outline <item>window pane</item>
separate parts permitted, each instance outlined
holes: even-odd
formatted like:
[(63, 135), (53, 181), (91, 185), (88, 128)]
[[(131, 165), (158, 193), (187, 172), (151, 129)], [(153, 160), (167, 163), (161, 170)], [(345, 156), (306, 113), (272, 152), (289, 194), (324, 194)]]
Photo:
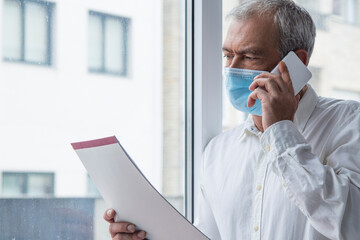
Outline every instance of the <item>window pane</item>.
[(123, 62), (125, 52), (124, 49), (124, 31), (122, 22), (118, 19), (110, 18), (105, 19), (105, 69), (109, 72), (120, 73), (124, 71), (124, 60)]
[(3, 5), (3, 22), (2, 27), (3, 25), (3, 43), (2, 45), (3, 57), (10, 60), (20, 60), (21, 58), (21, 8), (20, 1), (12, 0), (4, 0)]
[[(129, 72), (127, 71), (128, 65), (127, 61), (128, 57), (128, 50), (127, 46), (128, 36), (128, 31), (130, 19), (122, 17), (119, 15), (111, 15), (101, 12), (96, 12), (90, 11), (89, 24), (90, 24), (89, 35), (89, 68), (90, 72), (107, 73), (124, 76)], [(91, 49), (91, 47), (93, 43), (97, 46)]]
[[(49, 26), (46, 21), (48, 1), (24, 1), (24, 21), (25, 57), (22, 61), (41, 62), (47, 59), (47, 50), (57, 65), (51, 68), (35, 66), (31, 64), (0, 62), (0, 116), (0, 147), (0, 170), (4, 172), (22, 172), (20, 176), (9, 178), (0, 173), (0, 239), (31, 239), (44, 240), (53, 239), (102, 240), (109, 239), (108, 225), (102, 218), (107, 205), (98, 194), (87, 173), (69, 143), (116, 135), (131, 157), (151, 182), (180, 212), (184, 212), (184, 159), (185, 153), (184, 65), (184, 34), (185, 4), (183, 0), (123, 1), (114, 0), (104, 1), (98, 0), (88, 1), (78, 0), (68, 1), (54, 0), (51, 9), (54, 20)], [(127, 49), (124, 49), (124, 39), (123, 18), (128, 22), (131, 34), (127, 36)], [(48, 51), (47, 44), (51, 35), (54, 43)], [(3, 47), (6, 38), (1, 31), (0, 42)], [(93, 74), (93, 70), (103, 73), (112, 72), (117, 74)], [(118, 74), (120, 72), (129, 72), (132, 74)], [(9, 27), (8, 31), (17, 30)]]
[(88, 59), (89, 63), (89, 68), (93, 70), (101, 70), (103, 66), (102, 65), (102, 21), (100, 16), (98, 15), (94, 15), (90, 14), (89, 17), (88, 48), (89, 55)]
[(27, 194), (30, 196), (37, 196), (35, 197), (44, 196), (50, 196), (52, 195), (54, 191), (53, 187), (54, 187), (53, 177), (52, 174), (37, 174), (33, 173), (28, 175), (28, 189)]
[(38, 3), (27, 2), (25, 6), (25, 60), (27, 61), (39, 63), (47, 63), (47, 50), (48, 46), (47, 41), (48, 36), (47, 29), (48, 20), (47, 11), (47, 6)]
[(23, 174), (15, 173), (3, 173), (2, 186), (2, 196), (9, 197), (18, 197), (23, 195), (24, 194), (25, 186), (25, 178)]

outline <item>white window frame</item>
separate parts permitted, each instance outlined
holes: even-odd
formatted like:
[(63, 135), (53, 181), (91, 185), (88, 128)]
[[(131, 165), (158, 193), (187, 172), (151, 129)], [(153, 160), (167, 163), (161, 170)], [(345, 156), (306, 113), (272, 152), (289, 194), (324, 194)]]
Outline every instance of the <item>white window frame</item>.
[(201, 161), (203, 151), (210, 140), (222, 131), (222, 54), (221, 50), (222, 42), (222, 0), (187, 0), (187, 39), (187, 68), (186, 72), (187, 80), (187, 111), (187, 115), (186, 119), (187, 127), (187, 140), (186, 145), (187, 149), (186, 168), (186, 216), (190, 221), (194, 222), (194, 205), (199, 186), (197, 177)]

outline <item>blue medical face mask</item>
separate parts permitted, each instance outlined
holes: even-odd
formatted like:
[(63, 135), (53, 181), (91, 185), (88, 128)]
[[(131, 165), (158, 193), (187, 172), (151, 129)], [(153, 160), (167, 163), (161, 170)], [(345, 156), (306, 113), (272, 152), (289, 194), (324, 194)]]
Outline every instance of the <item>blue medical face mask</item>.
[(248, 113), (261, 116), (262, 112), (261, 100), (257, 99), (254, 106), (250, 107), (251, 108), (247, 107), (247, 102), (249, 95), (253, 92), (248, 89), (255, 77), (266, 71), (249, 70), (245, 69), (227, 68), (227, 66), (224, 70), (224, 75), (227, 94), (232, 105), (238, 110), (242, 112)]

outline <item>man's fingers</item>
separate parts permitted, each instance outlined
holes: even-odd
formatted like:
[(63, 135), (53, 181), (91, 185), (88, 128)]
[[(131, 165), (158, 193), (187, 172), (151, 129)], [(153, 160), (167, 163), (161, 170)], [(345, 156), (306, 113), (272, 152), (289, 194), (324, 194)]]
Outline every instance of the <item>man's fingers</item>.
[(137, 237), (132, 239), (136, 240), (134, 239), (138, 240), (138, 239), (142, 240), (146, 238), (146, 232), (141, 230), (142, 231), (138, 231), (133, 234), (133, 236), (135, 236)]
[(141, 230), (133, 233), (118, 233), (114, 236), (112, 236), (112, 239), (115, 240), (141, 240), (146, 239), (146, 232)]
[(109, 231), (111, 236), (113, 240), (141, 240), (146, 238), (146, 232), (142, 230), (136, 230), (136, 226), (134, 224), (126, 222), (114, 222), (114, 218), (116, 214), (115, 210), (113, 209), (107, 209), (104, 214), (104, 219), (110, 223), (109, 227)]
[(115, 214), (116, 214), (114, 209), (107, 209), (105, 212), (103, 217), (104, 219), (105, 220), (110, 223), (114, 222), (114, 218)]
[(252, 107), (255, 103), (257, 98), (258, 99), (261, 100), (265, 97), (267, 93), (264, 89), (258, 88), (256, 89), (250, 94), (248, 98), (247, 105), (248, 107)]
[(289, 91), (294, 94), (294, 90), (290, 76), (288, 69), (285, 63), (281, 61), (279, 65), (279, 70), (281, 77), (284, 81)]
[(280, 92), (281, 91), (276, 81), (272, 78), (256, 78), (249, 87), (250, 92), (251, 91), (254, 91), (257, 87), (261, 87), (265, 89), (269, 92), (274, 93)]
[(110, 223), (109, 227), (109, 231), (112, 237), (119, 233), (133, 233), (137, 230), (136, 229), (135, 225), (130, 223), (124, 222), (113, 222), (115, 223)]

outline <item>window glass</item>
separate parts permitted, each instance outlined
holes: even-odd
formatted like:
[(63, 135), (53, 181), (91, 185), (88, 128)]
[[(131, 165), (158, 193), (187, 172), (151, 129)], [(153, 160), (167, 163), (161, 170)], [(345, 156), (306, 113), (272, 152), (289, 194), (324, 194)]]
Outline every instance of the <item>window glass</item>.
[(24, 193), (25, 183), (25, 179), (23, 175), (19, 174), (3, 174), (2, 179), (2, 195), (5, 196), (20, 196)]
[(48, 48), (47, 41), (49, 36), (47, 32), (47, 25), (49, 20), (47, 17), (47, 8), (43, 5), (36, 3), (28, 2), (25, 6), (25, 10), (24, 15), (26, 16), (25, 23), (25, 30), (24, 34), (25, 42), (24, 44), (25, 50), (24, 56), (27, 61), (34, 62), (47, 62), (47, 46)]
[(0, 130), (0, 239), (34, 239), (41, 240), (56, 239), (101, 240), (109, 239), (108, 225), (102, 218), (107, 206), (69, 143), (107, 137), (115, 135), (148, 179), (181, 213), (185, 212), (184, 196), (185, 122), (185, 85), (184, 76), (185, 60), (184, 36), (185, 0), (121, 1), (116, 0), (70, 1), (54, 0), (50, 2), (34, 0), (0, 0), (1, 24), (0, 41), (2, 58), (0, 62)]
[(16, 172), (4, 172), (2, 175), (2, 196), (13, 197), (35, 196), (39, 197), (44, 196), (49, 196), (53, 195), (54, 191), (54, 174), (50, 173), (38, 173)]
[(30, 174), (28, 175), (27, 184), (27, 193), (31, 196), (49, 196), (53, 194), (54, 192), (54, 179), (53, 174)]
[[(303, 0), (297, 0), (296, 2), (307, 9), (314, 21), (317, 29), (314, 51), (310, 59), (309, 68), (313, 75), (309, 83), (314, 88), (318, 95), (326, 97), (333, 97), (337, 98), (358, 100), (360, 93), (360, 83), (353, 77), (360, 74), (360, 70), (358, 66), (360, 62), (360, 49), (357, 45), (358, 39), (360, 39), (360, 0), (335, 0), (331, 1), (323, 0), (319, 1)], [(232, 107), (224, 91), (223, 129), (225, 130), (236, 126), (245, 120), (247, 116)], [(234, 7), (238, 5), (243, 0), (223, 0), (224, 17)], [(224, 38), (229, 22), (224, 19), (223, 24), (224, 28)]]
[(103, 62), (102, 55), (102, 20), (99, 16), (90, 14), (89, 17), (89, 33), (88, 31), (89, 36), (88, 38), (89, 42), (88, 46), (89, 58), (88, 57), (89, 64), (89, 68), (91, 69), (100, 71), (102, 68), (102, 60)]
[(24, 0), (4, 0), (3, 9), (3, 59), (10, 61), (18, 61), (36, 64), (49, 65), (51, 64), (51, 54), (50, 50), (51, 46), (51, 32), (49, 27), (51, 24), (53, 3), (40, 1)]
[(5, 0), (3, 6), (3, 22), (5, 22), (8, 24), (3, 24), (3, 36), (7, 36), (3, 38), (3, 47), (2, 49), (4, 58), (8, 59), (19, 60), (21, 59), (21, 36), (22, 32), (21, 27), (21, 14), (20, 1), (9, 0)]
[(113, 18), (107, 18), (105, 21), (105, 50), (104, 48), (105, 56), (104, 62), (105, 64), (105, 69), (110, 72), (117, 72), (119, 73), (124, 72), (125, 68), (124, 56), (126, 56), (126, 51), (125, 47), (126, 35), (125, 30), (121, 21)]
[(106, 14), (98, 12), (90, 11), (89, 16), (89, 69), (91, 72), (106, 73), (127, 76), (128, 52), (129, 50), (127, 46), (128, 42), (130, 23), (130, 19), (128, 18)]

